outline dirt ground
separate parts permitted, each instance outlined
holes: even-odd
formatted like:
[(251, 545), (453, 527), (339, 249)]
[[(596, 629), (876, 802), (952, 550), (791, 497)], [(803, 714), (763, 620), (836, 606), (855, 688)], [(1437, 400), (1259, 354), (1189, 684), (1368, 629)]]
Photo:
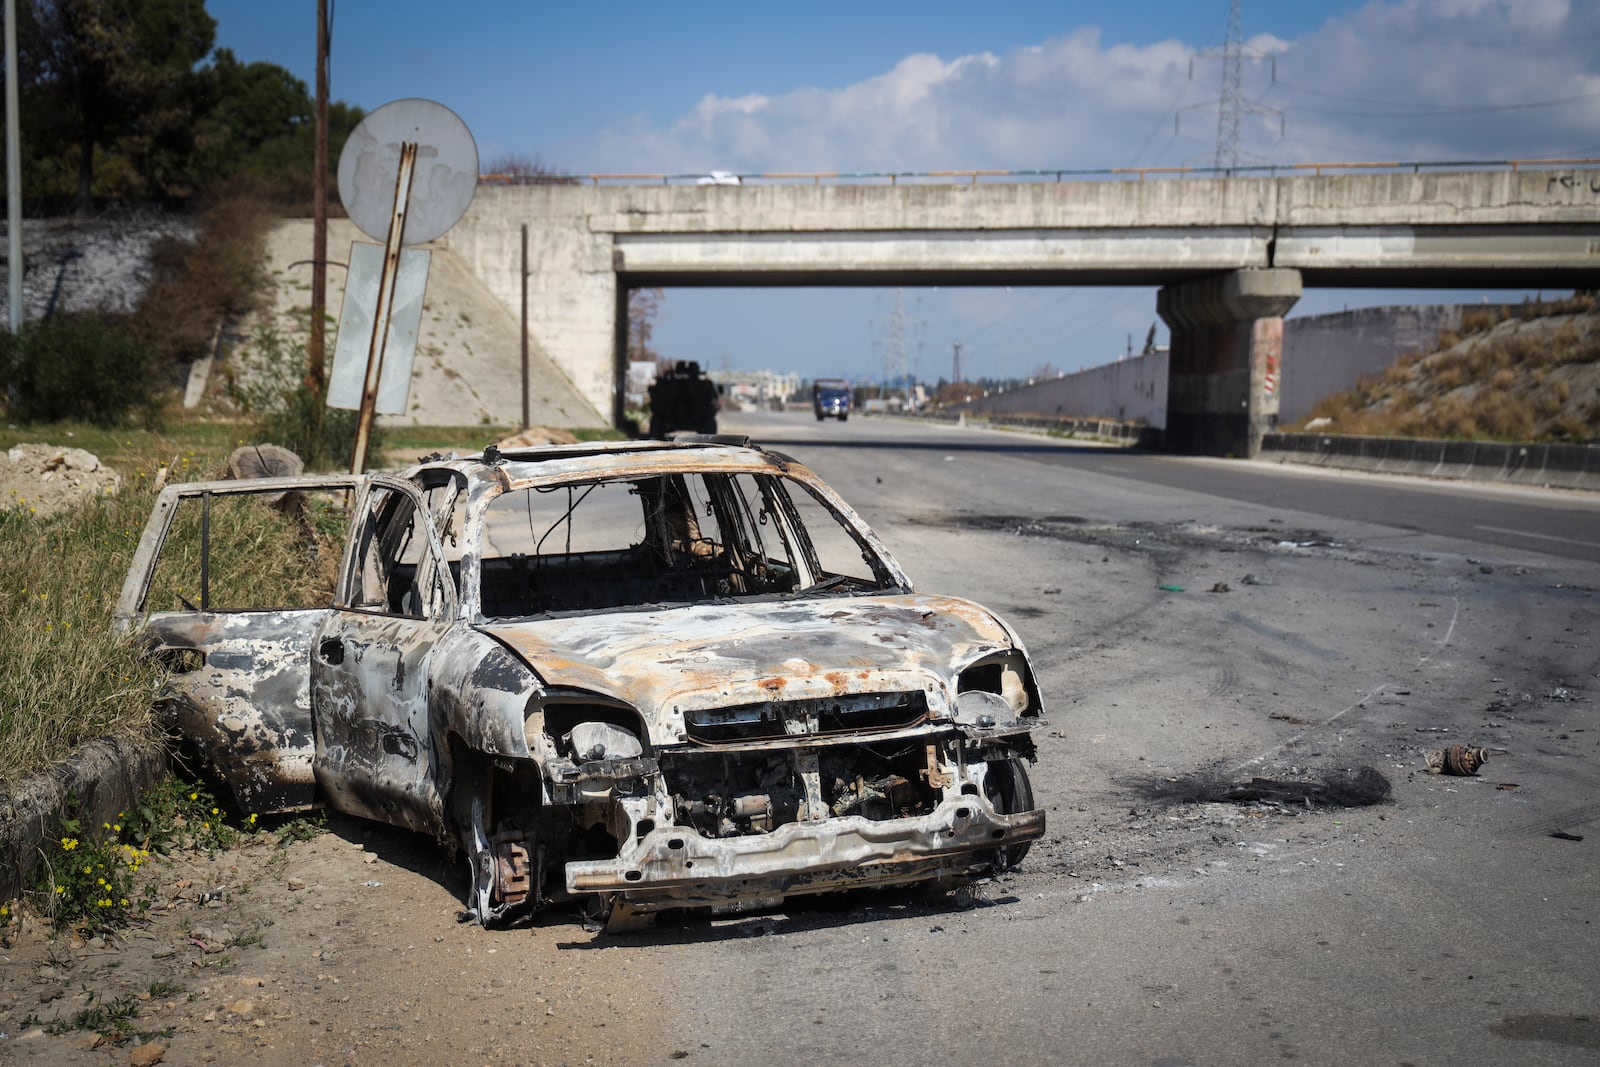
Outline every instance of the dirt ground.
[[(565, 942), (592, 942), (574, 916), (554, 916), (530, 932), (491, 933), (456, 921), (466, 881), (446, 853), (417, 836), (342, 818), (315, 839), (280, 845), (270, 831), (213, 857), (185, 854), (158, 859), (148, 867), (158, 885), (158, 902), (144, 920), (102, 937), (55, 935), (35, 917), (7, 927), (0, 945), (0, 1061), (35, 1064), (127, 1064), (142, 1046), (158, 1044), (165, 1064), (430, 1062), (507, 1061), (490, 1051), (503, 1042), (507, 999), (521, 1004), (519, 1053), (527, 1063), (651, 1062), (645, 1030), (616, 1026), (595, 1035), (572, 1021), (620, 994), (622, 959), (562, 950)], [(125, 1040), (113, 1042), (88, 1029), (48, 1034), (51, 1024), (127, 996), (137, 997), (138, 1013)], [(444, 983), (490, 998), (476, 1003), (435, 995)]]

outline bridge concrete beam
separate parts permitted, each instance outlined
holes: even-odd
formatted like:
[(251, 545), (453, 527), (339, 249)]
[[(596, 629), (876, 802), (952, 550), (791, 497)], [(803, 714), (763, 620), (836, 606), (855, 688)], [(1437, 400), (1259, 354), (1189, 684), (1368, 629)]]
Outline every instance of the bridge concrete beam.
[(1284, 315), (1303, 292), (1300, 272), (1287, 268), (1237, 270), (1165, 287), (1158, 291), (1157, 310), (1171, 330), (1167, 407), (1166, 446), (1178, 453), (1253, 458), (1259, 454), (1263, 435), (1271, 429), (1277, 415)]

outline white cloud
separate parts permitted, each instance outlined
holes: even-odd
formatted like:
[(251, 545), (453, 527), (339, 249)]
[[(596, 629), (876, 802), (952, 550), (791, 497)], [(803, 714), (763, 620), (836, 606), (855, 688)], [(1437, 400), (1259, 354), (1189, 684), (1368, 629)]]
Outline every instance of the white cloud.
[[(562, 152), (581, 169), (692, 172), (714, 168), (750, 172), (1092, 167), (1210, 162), (1216, 132), (1221, 60), (1175, 39), (1142, 46), (1103, 42), (1098, 28), (1088, 27), (998, 56), (984, 52), (947, 59), (928, 54), (909, 55), (878, 76), (840, 87), (807, 87), (776, 95), (707, 95), (689, 112), (661, 126), (636, 116)], [(1245, 63), (1245, 95), (1262, 109), (1243, 124), (1244, 148), (1252, 160), (1501, 158), (1600, 151), (1600, 6), (1560, 0), (1374, 0), (1293, 41), (1258, 32), (1246, 45), (1249, 53), (1276, 56), (1277, 83), (1271, 84), (1267, 62)]]

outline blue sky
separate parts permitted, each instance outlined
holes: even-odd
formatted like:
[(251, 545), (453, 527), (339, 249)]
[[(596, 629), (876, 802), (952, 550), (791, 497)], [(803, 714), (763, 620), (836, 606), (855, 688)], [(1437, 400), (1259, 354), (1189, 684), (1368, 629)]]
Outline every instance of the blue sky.
[[(1222, 63), (1206, 53), (1225, 41), (1228, 0), (1146, 0), (1132, 3), (996, 2), (619, 3), (609, 5), (333, 0), (333, 96), (370, 109), (396, 97), (429, 96), (456, 110), (475, 133), (484, 164), (516, 152), (572, 173), (803, 170), (904, 170), (1210, 164), (1214, 158)], [(1244, 37), (1258, 60), (1244, 64), (1244, 95), (1258, 110), (1245, 118), (1241, 148), (1245, 162), (1600, 157), (1600, 5), (1590, 0), (1244, 0)], [(860, 374), (881, 366), (899, 306), (909, 356), (929, 379), (948, 372), (952, 343), (962, 341), (966, 374), (1028, 375), (1047, 365), (1068, 371), (1108, 360), (1143, 339), (1155, 317), (1153, 290), (1071, 288), (876, 290), (669, 290), (655, 337), (664, 354), (720, 366)], [(312, 83), (315, 3), (209, 0), (219, 42), (243, 59), (275, 61)], [(1309, 291), (1292, 314), (1422, 300), (1521, 299), (1523, 292), (1417, 292)]]

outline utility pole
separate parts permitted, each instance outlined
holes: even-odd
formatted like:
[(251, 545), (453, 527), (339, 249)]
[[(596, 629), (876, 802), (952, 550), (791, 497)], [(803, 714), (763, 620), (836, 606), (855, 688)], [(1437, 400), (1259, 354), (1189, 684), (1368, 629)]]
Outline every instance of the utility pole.
[(308, 348), (307, 384), (320, 395), (326, 384), (325, 353), (327, 234), (328, 107), (328, 66), (331, 28), (328, 21), (327, 0), (317, 0), (316, 69), (316, 93), (314, 129), (313, 238), (313, 250), (310, 334)]
[(8, 309), (10, 330), (14, 335), (21, 327), (23, 316), (23, 283), (24, 265), (21, 244), (21, 184), (17, 52), (15, 20), (15, 0), (5, 0), (4, 19), (6, 154), (8, 249)]
[(1223, 52), (1223, 69), (1218, 111), (1218, 126), (1215, 168), (1232, 172), (1238, 166), (1242, 96), (1242, 19), (1240, 0), (1232, 0)]
[(954, 345), (952, 373), (952, 384), (959, 384), (962, 380), (961, 350), (963, 346), (961, 342), (955, 342)]
[(1218, 116), (1214, 169), (1219, 173), (1231, 176), (1239, 166), (1242, 150), (1240, 145), (1242, 117), (1247, 113), (1276, 116), (1283, 136), (1286, 121), (1280, 110), (1245, 100), (1242, 88), (1242, 71), (1245, 60), (1270, 63), (1272, 83), (1276, 82), (1276, 56), (1243, 48), (1242, 16), (1240, 0), (1231, 0), (1226, 38), (1223, 47), (1200, 50), (1190, 60), (1189, 75), (1192, 82), (1195, 58), (1221, 58), (1223, 70), (1219, 99), (1182, 107), (1174, 116), (1174, 134), (1180, 133), (1182, 112), (1216, 107)]
[(890, 322), (890, 333), (885, 353), (885, 376), (888, 386), (892, 390), (898, 381), (903, 387), (903, 380), (906, 373), (906, 358), (904, 298), (903, 290), (896, 289), (895, 302)]

